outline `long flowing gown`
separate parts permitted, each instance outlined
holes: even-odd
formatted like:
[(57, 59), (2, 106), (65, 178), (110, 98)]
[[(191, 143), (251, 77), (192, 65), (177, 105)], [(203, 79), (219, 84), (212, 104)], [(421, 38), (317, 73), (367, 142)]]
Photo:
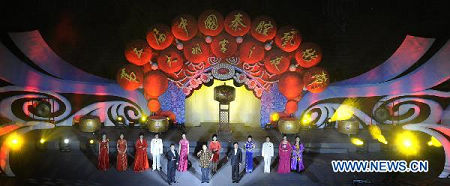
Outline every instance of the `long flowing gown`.
[(252, 141), (248, 142), (248, 140), (245, 145), (246, 153), (246, 161), (245, 159), (246, 165), (246, 171), (247, 173), (251, 173), (253, 170), (253, 150), (255, 147), (255, 143)]
[(101, 170), (106, 171), (109, 167), (110, 166), (109, 161), (108, 142), (109, 142), (108, 140), (104, 141), (103, 140), (99, 142), (99, 148), (98, 165), (98, 169)]
[(138, 139), (135, 144), (136, 150), (134, 165), (134, 171), (139, 172), (147, 170), (149, 167), (148, 157), (147, 153), (147, 149), (148, 145), (146, 140), (144, 140), (141, 142), (142, 141)]
[(303, 144), (300, 143), (299, 145), (293, 145), (292, 148), (291, 166), (291, 170), (295, 170), (299, 172), (303, 170), (304, 170), (303, 159), (303, 154), (304, 148)]
[(279, 158), (278, 173), (283, 174), (289, 173), (290, 171), (290, 158), (291, 152), (292, 150), (291, 145), (288, 141), (285, 145), (282, 141), (279, 146)]
[(125, 171), (127, 168), (128, 167), (127, 162), (127, 155), (125, 151), (127, 143), (128, 142), (124, 139), (120, 139), (117, 141), (118, 151), (117, 156), (117, 160), (116, 167), (118, 171)]
[(187, 171), (188, 163), (188, 153), (189, 141), (186, 139), (182, 139), (179, 141), (180, 149), (180, 155), (179, 160), (178, 171), (182, 172)]
[(216, 163), (217, 162), (219, 161), (219, 155), (221, 147), (221, 146), (220, 142), (216, 141), (211, 141), (209, 145), (209, 149), (213, 152), (213, 157), (212, 162)]

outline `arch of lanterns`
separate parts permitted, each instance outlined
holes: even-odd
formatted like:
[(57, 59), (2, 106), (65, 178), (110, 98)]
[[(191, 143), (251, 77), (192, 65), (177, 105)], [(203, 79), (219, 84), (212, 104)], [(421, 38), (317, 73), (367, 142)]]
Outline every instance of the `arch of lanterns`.
[(273, 84), (278, 82), (279, 91), (288, 99), (284, 113), (293, 114), (297, 109), (297, 104), (301, 97), (304, 90), (316, 93), (323, 91), (329, 83), (329, 75), (327, 71), (320, 67), (315, 66), (322, 60), (322, 52), (319, 46), (313, 43), (303, 42), (300, 32), (292, 26), (283, 26), (278, 28), (275, 21), (271, 18), (266, 16), (259, 16), (251, 20), (247, 13), (238, 10), (230, 12), (225, 18), (218, 12), (214, 10), (206, 10), (197, 19), (190, 15), (181, 15), (173, 19), (171, 26), (159, 24), (153, 26), (147, 31), (146, 40), (136, 40), (129, 43), (125, 49), (125, 57), (131, 63), (119, 69), (117, 76), (118, 83), (126, 90), (144, 89), (144, 94), (148, 101), (148, 106), (151, 112), (162, 113), (171, 111), (161, 111), (158, 99), (166, 90), (170, 81), (180, 88), (186, 96), (190, 96), (194, 90), (213, 79), (225, 80), (234, 79), (235, 83), (242, 85), (253, 91), (255, 96), (260, 98), (264, 91), (269, 91)]

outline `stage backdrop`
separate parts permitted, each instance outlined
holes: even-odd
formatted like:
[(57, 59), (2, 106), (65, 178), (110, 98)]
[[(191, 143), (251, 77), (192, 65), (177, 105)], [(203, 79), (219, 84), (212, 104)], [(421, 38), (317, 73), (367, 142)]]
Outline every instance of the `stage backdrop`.
[(195, 91), (192, 95), (185, 100), (185, 124), (188, 126), (198, 126), (204, 122), (212, 122), (217, 123), (219, 120), (218, 108), (219, 110), (219, 103), (214, 100), (214, 87), (225, 84), (236, 88), (236, 100), (230, 103), (230, 123), (240, 123), (254, 127), (260, 127), (261, 109), (261, 100), (255, 97), (252, 91), (247, 90), (245, 86), (235, 87), (233, 84), (233, 80), (223, 81), (215, 80), (212, 86), (207, 86), (203, 85), (200, 89)]

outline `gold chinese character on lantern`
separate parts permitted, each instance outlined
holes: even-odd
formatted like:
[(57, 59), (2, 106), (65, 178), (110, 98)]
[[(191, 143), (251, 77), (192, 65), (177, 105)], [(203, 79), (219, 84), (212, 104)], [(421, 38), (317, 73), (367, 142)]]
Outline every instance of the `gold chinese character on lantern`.
[(303, 56), (303, 58), (304, 60), (309, 62), (310, 61), (313, 59), (315, 59), (318, 55), (316, 51), (317, 50), (315, 50), (311, 48), (310, 48), (308, 49), (307, 49), (302, 52)]
[(166, 61), (169, 65), (170, 68), (173, 62), (175, 62), (176, 64), (177, 60), (176, 58), (174, 59), (172, 59), (172, 56), (166, 55), (167, 61)]
[(243, 21), (242, 16), (243, 18), (243, 15), (239, 13), (234, 15), (234, 19), (231, 22), (229, 26), (234, 30), (235, 30), (235, 31), (239, 29), (240, 30), (242, 30), (241, 27), (244, 27), (245, 29), (246, 25), (241, 21)]
[(288, 44), (293, 45), (295, 44), (293, 38), (294, 40), (294, 38), (297, 33), (297, 31), (293, 30), (288, 32), (283, 33), (283, 37), (280, 39), (284, 42), (282, 42), (282, 46), (285, 47), (286, 45), (286, 44), (290, 43)]
[(279, 71), (280, 71), (278, 67), (278, 66), (281, 62), (281, 61), (283, 58), (283, 56), (278, 56), (280, 57), (277, 57), (273, 59), (270, 60), (270, 62), (275, 68), (276, 69)]
[(198, 54), (202, 54), (202, 51), (200, 45), (197, 43), (192, 49), (191, 53), (197, 55)]
[(328, 79), (327, 75), (323, 70), (321, 74), (316, 74), (311, 77), (314, 79), (311, 83), (308, 84), (308, 86), (315, 84), (321, 84), (325, 83)]
[(187, 29), (187, 25), (188, 25), (187, 19), (183, 18), (185, 17), (180, 17), (180, 21), (178, 25), (178, 28), (180, 28), (184, 30), (187, 36), (188, 34), (189, 36), (189, 33)]
[(158, 29), (154, 28), (153, 30), (153, 34), (155, 38), (158, 45), (166, 40), (166, 35), (164, 33), (160, 33), (160, 31)]
[(208, 16), (207, 17), (204, 22), (205, 26), (205, 28), (206, 28), (210, 30), (215, 30), (217, 29), (219, 25), (218, 26), (218, 21), (216, 15), (212, 14)]
[(129, 81), (139, 82), (136, 80), (136, 76), (134, 72), (132, 72), (129, 74), (127, 74), (125, 68), (122, 68), (120, 78), (123, 79), (123, 78)]
[(139, 49), (139, 51), (136, 47), (135, 49), (134, 47), (133, 52), (138, 56), (136, 57), (140, 58), (143, 52), (143, 49)]
[(256, 46), (254, 45), (250, 48), (249, 52), (248, 57), (249, 58), (252, 56), (254, 48), (255, 50), (256, 48)]
[(265, 22), (267, 21), (260, 21), (255, 30), (259, 33), (264, 35), (267, 36), (268, 34), (269, 29), (273, 28), (273, 24), (272, 26), (271, 21)]
[(220, 41), (219, 40), (220, 50), (223, 54), (224, 53), (228, 50), (227, 45), (229, 42), (228, 40), (224, 39)]

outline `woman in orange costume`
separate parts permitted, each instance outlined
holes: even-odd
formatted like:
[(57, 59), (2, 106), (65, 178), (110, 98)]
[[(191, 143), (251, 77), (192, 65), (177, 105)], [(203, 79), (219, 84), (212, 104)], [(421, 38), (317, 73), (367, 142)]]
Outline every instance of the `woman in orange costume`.
[(217, 165), (219, 161), (219, 154), (221, 149), (221, 145), (220, 142), (217, 141), (217, 136), (215, 133), (212, 138), (212, 140), (209, 145), (209, 150), (213, 152), (212, 167), (212, 171), (213, 173), (217, 172)]
[(134, 165), (134, 171), (139, 172), (141, 172), (147, 170), (149, 167), (148, 159), (147, 150), (148, 145), (146, 139), (145, 141), (144, 136), (142, 132), (139, 136), (139, 139), (136, 141), (135, 146), (136, 151)]
[(126, 170), (128, 165), (127, 164), (127, 142), (124, 138), (124, 137), (123, 133), (121, 133), (118, 141), (117, 142), (117, 152), (118, 150), (117, 157), (117, 162), (116, 167), (118, 171), (124, 171)]
[(109, 167), (110, 166), (109, 163), (109, 141), (106, 136), (103, 132), (101, 141), (99, 143), (99, 148), (98, 165), (98, 169), (101, 170), (106, 171)]

